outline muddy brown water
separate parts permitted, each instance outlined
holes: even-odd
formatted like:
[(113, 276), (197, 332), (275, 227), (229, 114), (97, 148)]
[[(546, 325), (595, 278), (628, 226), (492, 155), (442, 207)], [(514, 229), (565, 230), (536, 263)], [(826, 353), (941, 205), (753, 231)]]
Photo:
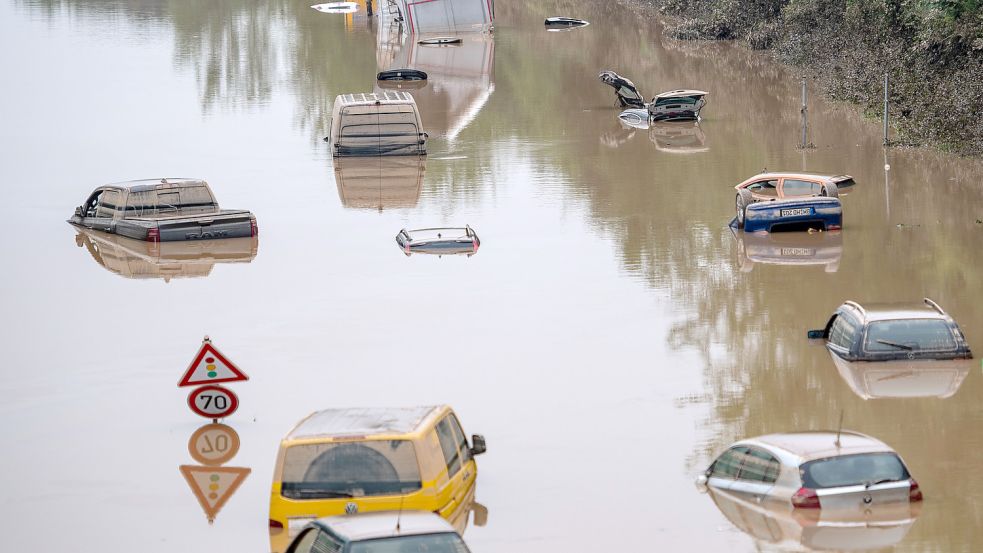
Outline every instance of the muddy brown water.
[[(755, 537), (737, 528), (692, 481), (715, 454), (736, 438), (776, 431), (831, 428), (843, 410), (846, 426), (882, 438), (904, 456), (926, 496), (921, 515), (894, 546), (899, 551), (971, 551), (983, 544), (983, 413), (978, 363), (952, 398), (862, 399), (843, 380), (826, 352), (803, 339), (841, 302), (935, 299), (958, 320), (975, 350), (983, 351), (982, 297), (983, 165), (923, 150), (882, 150), (878, 122), (813, 97), (810, 104), (812, 150), (798, 150), (800, 85), (797, 75), (732, 45), (664, 41), (656, 23), (622, 7), (581, 2), (499, 2), (494, 38), (469, 40), (456, 56), (393, 48), (377, 38), (378, 22), (319, 13), (300, 3), (141, 3), (30, 0), (0, 5), (0, 121), (7, 210), (0, 221), (3, 313), (0, 425), (5, 445), (0, 468), (4, 549), (266, 550), (269, 491), (277, 442), (299, 418), (320, 407), (451, 403), (468, 431), (486, 435), (490, 451), (479, 460), (478, 500), (488, 508), (488, 523), (464, 534), (474, 552), (662, 549), (702, 551), (804, 548), (804, 538), (745, 520)], [(241, 250), (149, 253), (136, 245), (83, 237), (63, 222), (95, 185), (163, 175), (205, 177), (225, 207), (252, 209), (259, 219), (260, 239)], [(335, 94), (373, 89), (375, 72), (413, 54), (435, 77), (416, 94), (432, 134), (426, 163), (335, 168), (323, 138)], [(765, 168), (850, 173), (859, 183), (844, 200), (844, 229), (838, 241), (773, 244), (738, 240), (726, 226), (732, 214), (733, 184)], [(233, 385), (242, 407), (225, 421), (238, 432), (242, 448), (226, 465), (252, 471), (210, 524), (178, 467), (193, 464), (186, 442), (205, 421), (190, 412), (177, 382), (205, 333), (252, 377)], [(647, 96), (683, 86), (711, 91), (699, 129), (631, 130), (619, 125), (612, 92), (595, 79), (602, 68), (633, 78)], [(403, 256), (393, 241), (399, 228), (469, 223), (481, 235), (482, 247), (474, 257)], [(568, 32), (546, 33), (541, 21), (552, 14), (586, 18), (592, 25)]]

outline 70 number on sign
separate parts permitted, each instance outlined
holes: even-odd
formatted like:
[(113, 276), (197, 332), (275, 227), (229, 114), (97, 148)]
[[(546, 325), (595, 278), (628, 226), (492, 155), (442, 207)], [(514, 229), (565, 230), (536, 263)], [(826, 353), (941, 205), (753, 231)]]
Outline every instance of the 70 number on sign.
[(198, 388), (191, 392), (188, 398), (189, 407), (196, 413), (204, 417), (215, 419), (225, 417), (235, 412), (238, 407), (238, 398), (231, 390), (215, 385), (209, 385)]

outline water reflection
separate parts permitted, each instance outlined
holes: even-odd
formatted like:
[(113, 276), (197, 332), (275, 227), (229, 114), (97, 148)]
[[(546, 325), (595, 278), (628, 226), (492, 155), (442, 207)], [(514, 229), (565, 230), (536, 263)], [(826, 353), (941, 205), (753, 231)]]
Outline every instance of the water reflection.
[(335, 178), (341, 203), (346, 208), (382, 210), (386, 209), (415, 207), (419, 199), (426, 166), (425, 158), (417, 156), (375, 156), (360, 158), (337, 158), (334, 162)]
[(231, 427), (223, 424), (214, 423), (205, 425), (196, 430), (189, 439), (188, 447), (189, 453), (202, 465), (180, 465), (179, 469), (205, 514), (210, 525), (252, 470), (245, 467), (228, 467), (220, 466), (232, 459), (239, 450), (240, 442), (237, 432)]
[(727, 492), (710, 489), (708, 493), (719, 510), (733, 525), (754, 539), (758, 548), (802, 551), (837, 551), (878, 549), (895, 546), (905, 538), (920, 513), (920, 503), (907, 503), (885, 504), (852, 513), (830, 513), (817, 509), (792, 509), (790, 505), (767, 502), (749, 501)]
[(140, 241), (112, 234), (76, 227), (75, 243), (79, 247), (85, 247), (95, 261), (111, 272), (126, 278), (143, 279), (162, 279), (167, 283), (173, 278), (191, 278), (208, 276), (216, 263), (249, 263), (256, 257), (258, 250), (258, 237), (174, 242), (154, 242)]
[(822, 265), (826, 273), (838, 272), (843, 249), (843, 241), (841, 232), (821, 232), (813, 233), (799, 232), (749, 233), (730, 227), (736, 241), (737, 265), (741, 272), (750, 272), (756, 264), (789, 265)]
[(850, 362), (831, 351), (830, 355), (840, 375), (854, 393), (863, 399), (928, 397), (949, 398), (957, 392), (964, 380), (976, 363), (974, 359), (932, 360), (905, 360), (872, 362), (860, 361)]
[(682, 121), (678, 122), (653, 122), (649, 127), (649, 138), (656, 146), (659, 151), (671, 153), (700, 153), (710, 151), (706, 144), (706, 137), (698, 121)]
[[(379, 48), (378, 60), (379, 70), (406, 68), (422, 70), (428, 74), (428, 80), (416, 83), (406, 83), (413, 87), (413, 95), (418, 105), (428, 133), (433, 137), (443, 137), (453, 141), (475, 118), (488, 101), (495, 88), (493, 71), (495, 42), (493, 36), (486, 34), (461, 34), (461, 44), (442, 46), (431, 46), (420, 44), (412, 37), (403, 37), (400, 41), (386, 43)], [(377, 91), (392, 85), (377, 83)]]

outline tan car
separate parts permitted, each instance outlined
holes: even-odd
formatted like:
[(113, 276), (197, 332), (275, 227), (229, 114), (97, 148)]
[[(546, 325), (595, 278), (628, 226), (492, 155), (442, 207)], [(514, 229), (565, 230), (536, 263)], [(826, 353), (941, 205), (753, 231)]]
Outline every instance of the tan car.
[[(846, 189), (856, 184), (850, 175), (830, 175), (814, 173), (778, 172), (764, 172), (749, 178), (735, 186), (736, 193), (735, 202), (737, 228), (753, 231), (758, 230), (773, 230), (774, 226), (812, 226), (818, 222), (826, 230), (840, 230), (842, 211), (839, 202), (830, 199), (794, 204), (812, 198), (837, 198), (846, 193)], [(756, 203), (781, 201), (774, 210), (755, 209), (755, 214), (748, 214), (749, 208)], [(750, 218), (753, 223), (744, 224)]]

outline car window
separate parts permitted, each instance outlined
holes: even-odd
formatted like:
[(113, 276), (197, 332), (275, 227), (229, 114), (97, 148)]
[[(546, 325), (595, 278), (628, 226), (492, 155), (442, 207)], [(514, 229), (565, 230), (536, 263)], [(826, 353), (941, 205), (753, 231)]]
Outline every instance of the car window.
[(352, 542), (349, 549), (350, 553), (468, 553), (468, 549), (461, 538), (454, 532), (432, 534), (412, 535)]
[(752, 448), (745, 454), (738, 479), (743, 480), (768, 483), (776, 482), (779, 469), (779, 461), (766, 452)]
[(288, 448), (285, 453), (281, 482), (281, 495), (293, 499), (307, 499), (402, 494), (421, 489), (420, 471), (413, 442), (408, 440), (368, 440), (357, 442), (338, 442), (296, 445)]
[(846, 350), (850, 350), (854, 341), (857, 330), (857, 326), (846, 316), (837, 314), (830, 328), (828, 340), (830, 344), (837, 346)]
[(461, 455), (458, 446), (458, 441), (455, 435), (451, 422), (451, 416), (447, 416), (442, 420), (438, 424), (436, 428), (438, 438), (447, 467), (449, 477), (454, 475), (461, 469)]
[(778, 179), (774, 180), (764, 180), (753, 183), (746, 188), (754, 193), (752, 194), (771, 197), (778, 197)]
[(96, 217), (113, 217), (120, 204), (120, 193), (116, 190), (106, 190), (101, 194), (96, 210)]
[(336, 540), (324, 531), (318, 533), (317, 537), (312, 546), (311, 553), (338, 553), (342, 548), (343, 544)]
[(910, 478), (908, 471), (897, 455), (890, 452), (879, 453), (848, 455), (816, 460), (803, 464), (800, 470), (804, 487), (817, 489), (875, 483), (883, 481), (898, 481)]
[(871, 352), (926, 351), (950, 351), (956, 349), (956, 343), (953, 335), (946, 322), (938, 319), (894, 320), (872, 322), (868, 327), (864, 345), (865, 350)]
[(739, 474), (744, 455), (748, 448), (742, 446), (738, 446), (730, 449), (720, 455), (714, 463), (711, 469), (711, 476), (717, 477), (734, 479)]
[(466, 463), (472, 458), (467, 440), (456, 416), (452, 414), (448, 418), (453, 431), (454, 431), (458, 445), (458, 449), (460, 452), (462, 463)]
[(785, 179), (783, 183), (783, 195), (787, 197), (792, 196), (802, 196), (817, 195), (821, 192), (821, 187), (819, 183), (809, 181), (793, 179)]
[(287, 551), (287, 553), (310, 553), (313, 545), (318, 533), (316, 529), (311, 528), (305, 530), (291, 545), (291, 546)]
[(204, 186), (187, 186), (180, 189), (180, 208), (183, 213), (188, 213), (209, 212), (215, 210), (217, 206), (208, 188)]

